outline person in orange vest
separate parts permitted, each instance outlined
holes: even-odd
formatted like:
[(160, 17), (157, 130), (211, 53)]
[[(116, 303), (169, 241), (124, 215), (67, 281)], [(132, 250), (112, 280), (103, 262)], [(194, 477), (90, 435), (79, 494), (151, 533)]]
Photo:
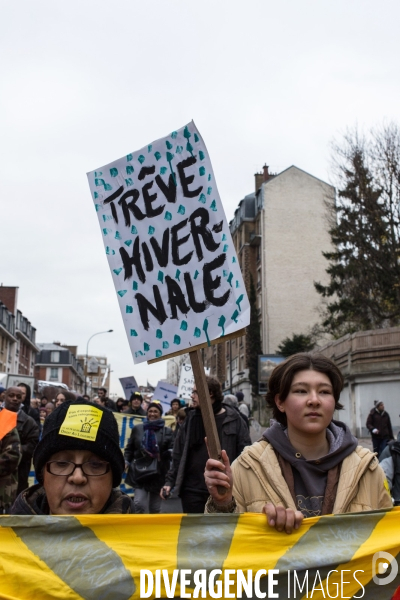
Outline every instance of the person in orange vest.
[(21, 451), (20, 440), (17, 429), (17, 413), (8, 410), (3, 408), (0, 413), (0, 514), (7, 514), (16, 497), (18, 482), (18, 465), (21, 459)]

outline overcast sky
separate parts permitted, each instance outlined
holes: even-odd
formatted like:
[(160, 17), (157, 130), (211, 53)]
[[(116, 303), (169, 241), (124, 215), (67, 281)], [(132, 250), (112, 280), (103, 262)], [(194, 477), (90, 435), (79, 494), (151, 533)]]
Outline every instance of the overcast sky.
[(392, 120), (399, 121), (399, 33), (400, 5), (392, 0), (335, 0), (283, 0), (279, 3), (262, 0), (145, 0), (15, 1), (1, 0), (0, 84), (1, 203), (2, 207), (0, 284), (19, 286), (19, 307), (37, 330), (37, 342), (60, 342), (77, 346), (85, 354), (87, 340), (94, 332), (111, 329), (115, 332), (93, 338), (88, 354), (106, 354), (113, 370), (111, 390), (120, 393), (118, 378), (134, 374), (139, 384), (156, 381), (166, 375), (166, 363), (133, 365), (85, 173), (139, 148), (194, 120), (207, 145), (228, 221), (241, 198), (254, 189), (254, 173), (265, 163), (278, 172), (293, 164), (320, 178), (330, 182), (330, 142), (356, 123), (363, 129)]

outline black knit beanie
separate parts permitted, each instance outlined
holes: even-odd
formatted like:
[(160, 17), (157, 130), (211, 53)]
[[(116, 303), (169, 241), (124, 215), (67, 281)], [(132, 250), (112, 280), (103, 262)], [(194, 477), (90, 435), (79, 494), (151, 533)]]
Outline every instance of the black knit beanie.
[(37, 480), (43, 484), (42, 470), (53, 454), (63, 450), (87, 450), (94, 453), (102, 459), (110, 463), (113, 479), (113, 487), (117, 487), (120, 483), (125, 466), (124, 458), (119, 445), (119, 432), (117, 422), (110, 410), (102, 406), (83, 400), (71, 402), (64, 402), (46, 417), (43, 429), (42, 437), (34, 452), (33, 459)]

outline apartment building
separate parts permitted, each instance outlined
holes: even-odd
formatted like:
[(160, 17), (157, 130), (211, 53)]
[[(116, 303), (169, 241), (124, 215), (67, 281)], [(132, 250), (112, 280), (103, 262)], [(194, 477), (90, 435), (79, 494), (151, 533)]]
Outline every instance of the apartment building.
[[(326, 204), (334, 202), (335, 188), (295, 166), (290, 167), (278, 174), (270, 174), (268, 166), (264, 165), (262, 172), (255, 174), (255, 190), (241, 200), (229, 225), (246, 287), (249, 294), (251, 277), (255, 285), (263, 354), (274, 354), (282, 340), (296, 333), (307, 333), (319, 320), (319, 308), (321, 300), (314, 287), (314, 281), (328, 282), (327, 263), (321, 252), (330, 250), (331, 245), (326, 214)], [(207, 348), (203, 352), (205, 365), (223, 382), (224, 390), (231, 393), (243, 391), (246, 401), (251, 405), (251, 386), (248, 377), (248, 360), (246, 335), (233, 340)]]
[(34, 374), (35, 359), (38, 348), (36, 344), (36, 330), (32, 325), (28, 318), (18, 309), (18, 287), (0, 285), (0, 372), (6, 373), (23, 375), (32, 377)]
[(50, 382), (54, 384), (61, 383), (67, 385), (69, 389), (75, 391), (80, 394), (84, 394), (84, 374), (83, 365), (77, 358), (77, 346), (64, 346), (58, 342), (53, 343), (39, 343), (35, 367), (35, 379)]

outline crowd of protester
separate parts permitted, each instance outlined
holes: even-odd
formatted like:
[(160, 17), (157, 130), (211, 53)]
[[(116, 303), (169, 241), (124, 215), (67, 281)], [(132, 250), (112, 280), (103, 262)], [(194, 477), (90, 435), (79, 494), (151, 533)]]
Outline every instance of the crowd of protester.
[[(387, 489), (386, 472), (393, 494), (400, 495), (400, 441), (394, 442), (389, 419), (381, 402), (371, 413), (368, 423), (371, 434), (385, 436), (380, 468), (376, 454), (361, 447), (346, 425), (333, 419), (334, 411), (341, 408), (339, 399), (343, 386), (343, 376), (331, 360), (321, 356), (303, 353), (293, 356), (277, 366), (271, 375), (267, 400), (273, 414), (270, 426), (259, 441), (251, 444), (249, 432), (249, 409), (241, 392), (224, 396), (217, 378), (206, 377), (222, 453), (222, 463), (208, 457), (203, 420), (195, 384), (190, 405), (175, 397), (165, 415), (158, 399), (145, 400), (138, 391), (128, 398), (109, 399), (106, 388), (100, 388), (96, 397), (79, 396), (62, 389), (53, 399), (43, 395), (31, 399), (31, 390), (25, 383), (0, 390), (0, 512), (15, 514), (157, 513), (172, 493), (180, 497), (184, 513), (237, 512), (265, 512), (269, 526), (288, 533), (298, 528), (304, 518), (333, 513), (355, 512), (389, 507), (394, 504)], [(96, 417), (90, 424), (96, 423), (95, 434), (84, 436), (68, 418), (69, 407), (92, 411)], [(137, 417), (124, 451), (120, 450), (120, 437), (115, 413)], [(119, 490), (124, 471), (127, 483), (134, 489), (133, 497)], [(28, 480), (32, 459), (37, 483), (29, 487)], [(65, 436), (65, 424), (73, 429)]]

